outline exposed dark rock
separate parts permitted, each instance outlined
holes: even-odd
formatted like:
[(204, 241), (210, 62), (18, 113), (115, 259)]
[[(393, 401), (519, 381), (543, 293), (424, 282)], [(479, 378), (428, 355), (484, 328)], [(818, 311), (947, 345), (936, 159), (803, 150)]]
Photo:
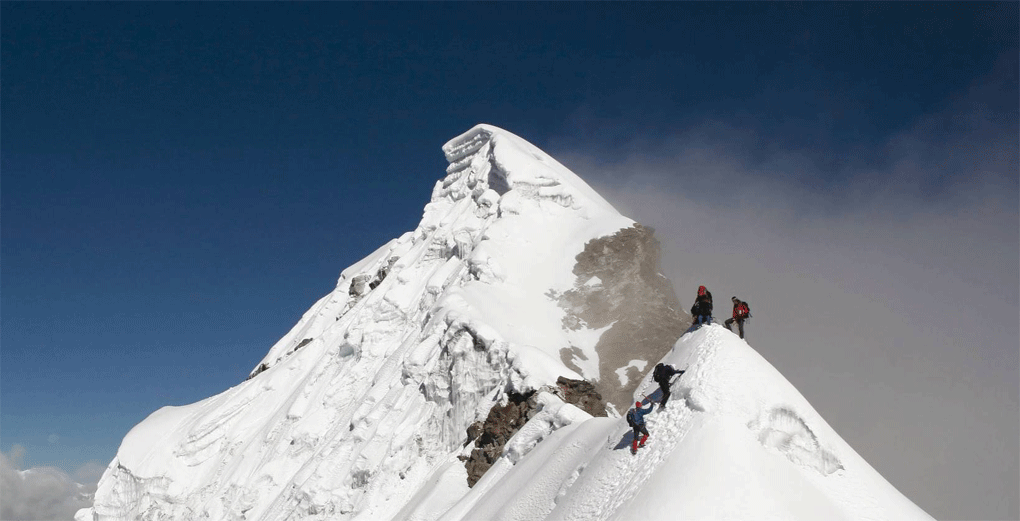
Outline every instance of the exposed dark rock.
[(483, 422), (479, 433), (476, 427), (478, 423), (473, 424), (468, 430), (469, 439), (476, 432), (475, 446), (465, 464), (468, 475), (468, 484), (471, 488), (500, 456), (507, 441), (534, 415), (536, 407), (533, 398), (536, 393), (532, 392), (525, 395), (514, 393), (509, 393), (507, 403), (503, 405), (497, 404), (491, 408), (487, 417)]
[[(590, 240), (578, 256), (572, 273), (576, 276), (574, 288), (559, 295), (559, 305), (567, 311), (562, 327), (569, 329), (612, 327), (602, 335), (596, 349), (599, 355), (599, 374), (595, 389), (621, 413), (629, 406), (633, 392), (645, 372), (649, 371), (681, 335), (692, 320), (680, 305), (671, 283), (660, 272), (660, 248), (651, 228), (636, 224), (613, 235)], [(561, 349), (561, 359), (572, 369), (577, 367), (573, 360), (580, 350), (572, 346)], [(616, 371), (627, 366), (630, 360), (643, 360), (647, 362), (640, 372), (632, 366), (625, 371), (626, 383), (622, 384)]]
[[(474, 441), (475, 446), (469, 457), (463, 458), (468, 474), (468, 484), (471, 488), (502, 454), (505, 444), (537, 411), (537, 393), (532, 392), (527, 394), (510, 393), (506, 404), (493, 406), (485, 420), (470, 425), (467, 430), (467, 445)], [(606, 406), (598, 392), (590, 382), (561, 377), (556, 380), (559, 388), (556, 392), (566, 403), (572, 404), (594, 416), (606, 416)]]
[(590, 382), (583, 380), (575, 380), (566, 378), (561, 376), (557, 379), (557, 383), (562, 393), (562, 397), (566, 403), (572, 404), (592, 415), (603, 417), (607, 416), (606, 409), (606, 405), (602, 398), (601, 394), (597, 392), (596, 387)]
[(245, 381), (249, 380), (253, 378), (262, 372), (269, 368), (266, 363), (260, 363), (250, 374)]
[(482, 433), (483, 429), (484, 421), (479, 421), (474, 423), (467, 428), (467, 440), (464, 445), (466, 446), (478, 438), (478, 436)]

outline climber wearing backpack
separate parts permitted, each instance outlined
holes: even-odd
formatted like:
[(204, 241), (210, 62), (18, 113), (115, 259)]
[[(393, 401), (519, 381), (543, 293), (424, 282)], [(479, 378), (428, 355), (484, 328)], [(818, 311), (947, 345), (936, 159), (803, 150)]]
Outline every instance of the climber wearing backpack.
[(747, 303), (739, 300), (735, 295), (731, 299), (733, 303), (733, 311), (732, 318), (726, 320), (724, 324), (731, 332), (732, 330), (731, 326), (735, 321), (737, 324), (740, 338), (744, 339), (744, 321), (750, 317), (749, 307)]
[[(629, 411), (626, 416), (628, 423), (632, 428), (634, 432), (634, 438), (632, 444), (632, 453), (636, 454), (638, 448), (643, 446), (649, 435), (648, 431), (645, 425), (644, 416), (652, 411), (653, 405), (649, 399), (649, 404), (647, 410), (641, 407), (641, 401), (635, 403), (635, 407)], [(639, 444), (639, 434), (643, 434)]]
[(699, 286), (696, 300), (691, 309), (691, 313), (694, 319), (692, 325), (711, 324), (713, 306), (711, 293), (703, 286)]
[(664, 408), (671, 394), (670, 385), (670, 381), (675, 374), (683, 375), (684, 370), (679, 370), (671, 365), (658, 363), (653, 370), (652, 377), (654, 381), (658, 383), (662, 393), (662, 398), (659, 406)]

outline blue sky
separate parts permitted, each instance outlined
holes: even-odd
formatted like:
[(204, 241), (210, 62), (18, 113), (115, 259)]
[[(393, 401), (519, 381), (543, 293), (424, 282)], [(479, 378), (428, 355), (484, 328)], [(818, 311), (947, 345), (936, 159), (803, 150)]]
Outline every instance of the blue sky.
[[(1005, 268), (1001, 301), (1008, 312), (1016, 308), (1017, 3), (657, 3), (653, 4), (325, 3), (4, 3), (2, 8), (0, 120), (2, 223), (2, 350), (0, 354), (0, 450), (24, 449), (22, 467), (53, 465), (72, 473), (92, 460), (107, 464), (127, 430), (162, 405), (196, 402), (239, 382), (312, 303), (331, 290), (340, 271), (388, 240), (416, 226), (433, 184), (445, 171), (440, 144), (482, 121), (508, 129), (560, 158), (623, 208), (642, 206), (613, 174), (598, 169), (628, 158), (659, 172), (656, 183), (697, 188), (697, 172), (669, 170), (676, 150), (721, 145), (744, 166), (733, 180), (783, 185), (817, 203), (808, 207), (783, 199), (761, 199), (798, 215), (838, 213), (848, 191), (864, 182), (878, 185), (904, 155), (895, 152), (916, 139), (935, 151), (1006, 139), (1003, 163), (977, 182), (997, 194), (995, 228), (975, 248), (1006, 242), (986, 263)], [(974, 173), (952, 168), (965, 154), (934, 162), (894, 183), (911, 204), (883, 206), (905, 220), (957, 198)], [(850, 437), (846, 440), (921, 506), (941, 518), (968, 514), (914, 495)], [(843, 434), (844, 429), (789, 370), (776, 364)], [(1015, 495), (1000, 508), (970, 517), (1016, 516)], [(715, 212), (748, 200), (719, 195)], [(1007, 393), (1012, 380), (997, 375), (995, 393)], [(1016, 341), (1016, 313), (1002, 334)], [(670, 251), (668, 223), (641, 216), (664, 231)]]

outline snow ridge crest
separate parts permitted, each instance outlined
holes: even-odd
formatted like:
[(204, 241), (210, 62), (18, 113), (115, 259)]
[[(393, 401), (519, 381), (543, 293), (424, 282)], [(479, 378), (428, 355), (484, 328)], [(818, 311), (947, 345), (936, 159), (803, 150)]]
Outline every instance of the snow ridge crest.
[(470, 196), (482, 207), (491, 206), (512, 190), (524, 198), (548, 201), (566, 208), (577, 209), (592, 207), (619, 215), (614, 208), (574, 173), (537, 147), (508, 131), (486, 124), (480, 124), (443, 145), (443, 151), (448, 161), (447, 176), (436, 185), (432, 195), (432, 203), (447, 198), (455, 200)]

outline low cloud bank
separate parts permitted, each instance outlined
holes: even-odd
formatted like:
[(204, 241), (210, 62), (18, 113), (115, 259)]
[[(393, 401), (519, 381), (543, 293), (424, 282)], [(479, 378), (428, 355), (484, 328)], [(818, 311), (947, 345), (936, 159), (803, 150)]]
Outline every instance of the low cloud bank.
[(104, 469), (98, 462), (88, 462), (76, 472), (74, 479), (62, 470), (51, 467), (44, 467), (20, 470), (26, 449), (19, 445), (14, 445), (8, 454), (0, 452), (0, 519), (7, 521), (63, 521), (72, 520), (79, 508), (91, 507), (97, 483)]
[(748, 341), (793, 382), (835, 429), (894, 485), (938, 519), (1015, 519), (1020, 505), (1020, 415), (1018, 411), (1020, 315), (1020, 239), (1018, 235), (1018, 144), (1014, 64), (978, 81), (966, 92), (879, 143), (819, 165), (817, 151), (769, 149), (769, 139), (725, 122), (711, 122), (667, 136), (643, 136), (621, 146), (615, 155), (605, 150), (549, 150), (627, 215), (654, 228), (664, 248), (663, 271), (674, 283), (682, 303), (690, 306), (697, 285), (706, 285), (716, 295), (718, 320), (729, 316), (728, 298), (734, 294), (751, 303), (753, 318), (747, 328)]

